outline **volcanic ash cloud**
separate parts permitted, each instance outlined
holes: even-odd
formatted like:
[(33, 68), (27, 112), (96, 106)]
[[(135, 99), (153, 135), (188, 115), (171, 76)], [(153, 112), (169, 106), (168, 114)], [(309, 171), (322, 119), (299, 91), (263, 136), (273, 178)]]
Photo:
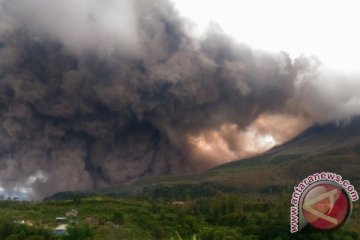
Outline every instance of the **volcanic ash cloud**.
[[(246, 156), (249, 139), (245, 139), (251, 127), (258, 126), (257, 132), (272, 131), (277, 128), (273, 115), (293, 119), (295, 129), (300, 124), (299, 131), (311, 123), (328, 121), (308, 105), (322, 107), (326, 102), (327, 94), (326, 90), (318, 91), (317, 81), (322, 78), (317, 68), (317, 62), (303, 57), (293, 60), (285, 53), (268, 53), (259, 51), (234, 41), (215, 26), (210, 26), (207, 34), (201, 38), (193, 38), (188, 32), (188, 23), (180, 17), (169, 2), (160, 0), (149, 1), (141, 0), (104, 1), (96, 0), (61, 1), (29, 0), (2, 0), (0, 10), (0, 185), (7, 191), (22, 190), (39, 197), (66, 190), (80, 190), (122, 183), (147, 175), (190, 172), (200, 170), (221, 162)], [(353, 105), (344, 113), (332, 114), (334, 106), (328, 104), (323, 114), (331, 120), (341, 119), (344, 114), (348, 117), (354, 115)], [(217, 142), (214, 148), (227, 154), (210, 155), (205, 150)], [(341, 96), (335, 106), (338, 110), (350, 96)], [(274, 132), (275, 138), (283, 142), (285, 138)], [(293, 134), (285, 130), (286, 138)], [(349, 91), (355, 97), (359, 93)]]

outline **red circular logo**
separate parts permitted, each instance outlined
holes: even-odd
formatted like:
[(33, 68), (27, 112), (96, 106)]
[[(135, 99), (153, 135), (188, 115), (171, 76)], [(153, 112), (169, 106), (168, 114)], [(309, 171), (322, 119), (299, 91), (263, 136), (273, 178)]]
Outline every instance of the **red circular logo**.
[(334, 185), (327, 183), (322, 183), (316, 185), (309, 189), (303, 199), (302, 204), (303, 215), (306, 220), (312, 227), (323, 230), (327, 230), (335, 228), (340, 226), (348, 219), (349, 213), (351, 209), (350, 202), (348, 196), (344, 190)]

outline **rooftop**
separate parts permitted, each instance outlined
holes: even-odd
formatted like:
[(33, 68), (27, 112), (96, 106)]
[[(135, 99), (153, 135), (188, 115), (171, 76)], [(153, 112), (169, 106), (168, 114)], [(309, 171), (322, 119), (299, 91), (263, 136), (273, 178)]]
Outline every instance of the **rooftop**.
[(67, 224), (64, 224), (60, 225), (58, 227), (57, 226), (55, 230), (66, 230), (68, 225)]

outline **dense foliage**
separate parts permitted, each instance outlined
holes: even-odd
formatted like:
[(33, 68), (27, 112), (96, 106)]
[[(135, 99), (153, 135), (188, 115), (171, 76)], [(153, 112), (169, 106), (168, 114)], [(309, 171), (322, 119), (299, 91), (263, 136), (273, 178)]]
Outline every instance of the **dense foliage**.
[[(308, 240), (341, 240), (360, 239), (360, 231), (355, 228), (359, 221), (357, 214), (358, 209), (355, 205), (352, 218), (343, 228), (330, 232), (313, 232), (309, 230), (295, 235), (289, 233), (289, 196), (280, 194), (275, 197), (241, 197), (235, 194), (220, 194), (214, 196), (174, 202), (157, 198), (148, 199), (144, 198), (113, 199), (108, 197), (76, 198), (66, 201), (57, 201), (37, 203), (26, 202), (0, 201), (0, 240), (80, 240), (93, 239), (97, 240), (126, 239), (169, 239), (176, 240), (180, 239), (213, 240), (285, 240), (289, 239)], [(72, 209), (79, 210), (79, 215), (75, 217), (70, 217), (64, 222), (57, 222), (55, 218), (59, 216), (64, 216), (66, 211)], [(57, 225), (65, 223), (69, 225), (65, 235), (55, 236), (54, 229)]]

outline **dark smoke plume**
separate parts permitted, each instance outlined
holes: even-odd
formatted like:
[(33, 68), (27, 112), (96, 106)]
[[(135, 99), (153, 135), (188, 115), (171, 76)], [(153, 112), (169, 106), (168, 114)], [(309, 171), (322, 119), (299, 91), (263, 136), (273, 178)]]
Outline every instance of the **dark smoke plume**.
[[(318, 94), (313, 79), (319, 79), (315, 61), (303, 57), (292, 61), (286, 53), (275, 54), (258, 51), (234, 41), (215, 26), (209, 27), (208, 34), (201, 39), (192, 38), (188, 32), (188, 23), (180, 17), (169, 2), (161, 0), (106, 0), (51, 1), (47, 0), (1, 0), (0, 11), (0, 184), (6, 191), (26, 189), (35, 196), (40, 197), (59, 191), (88, 189), (127, 182), (142, 176), (196, 171), (214, 165), (211, 160), (197, 156), (190, 138), (211, 131), (217, 131), (227, 125), (239, 130), (245, 129), (262, 115), (281, 114), (325, 121), (317, 115), (316, 102), (321, 108), (327, 99), (325, 93)], [(227, 132), (224, 143), (229, 145), (234, 139)], [(331, 120), (339, 118), (330, 115)]]

